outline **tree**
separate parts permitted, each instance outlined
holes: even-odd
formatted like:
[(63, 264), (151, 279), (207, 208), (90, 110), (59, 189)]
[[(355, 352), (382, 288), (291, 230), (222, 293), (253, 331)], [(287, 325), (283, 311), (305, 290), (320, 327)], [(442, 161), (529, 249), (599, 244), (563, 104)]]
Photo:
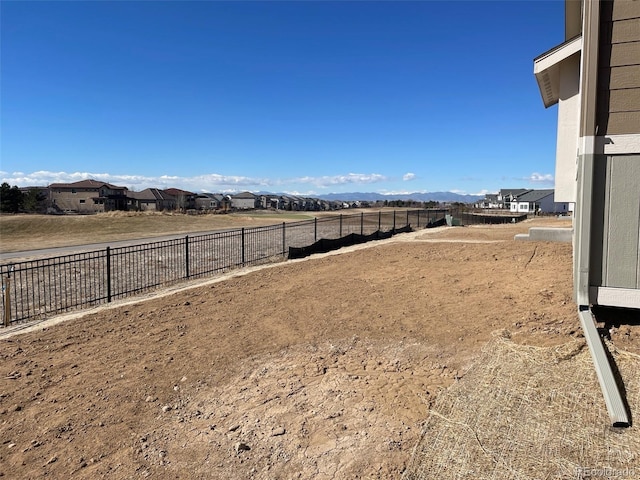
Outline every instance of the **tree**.
[(24, 201), (22, 193), (17, 186), (11, 187), (8, 183), (4, 182), (0, 187), (0, 211), (7, 213), (18, 213), (22, 207)]
[(41, 191), (37, 189), (31, 189), (23, 194), (23, 207), (25, 211), (34, 213), (40, 211), (44, 211), (45, 207), (45, 203), (47, 199), (46, 195)]

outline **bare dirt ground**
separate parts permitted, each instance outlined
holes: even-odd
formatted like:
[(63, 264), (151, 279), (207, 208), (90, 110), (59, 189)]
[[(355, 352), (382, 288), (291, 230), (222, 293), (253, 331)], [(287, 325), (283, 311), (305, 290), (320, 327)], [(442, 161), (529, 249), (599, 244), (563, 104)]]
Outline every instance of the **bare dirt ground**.
[[(513, 235), (536, 225), (570, 226), (566, 221), (538, 219), (521, 224), (425, 230), (323, 256), (269, 266), (139, 302), (105, 307), (54, 325), (39, 324), (35, 330), (0, 339), (0, 474), (7, 478), (166, 478), (265, 479), (398, 478), (406, 467), (430, 407), (438, 393), (463, 376), (496, 330), (509, 329), (514, 341), (534, 345), (556, 345), (581, 336), (575, 305), (572, 301), (571, 244), (513, 242)], [(611, 336), (619, 348), (640, 353), (639, 330), (623, 326)]]

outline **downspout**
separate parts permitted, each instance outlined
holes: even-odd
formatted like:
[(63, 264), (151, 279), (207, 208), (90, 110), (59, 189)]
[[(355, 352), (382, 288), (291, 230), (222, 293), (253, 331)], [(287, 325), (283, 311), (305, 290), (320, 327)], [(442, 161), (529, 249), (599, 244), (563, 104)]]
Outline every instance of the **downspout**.
[(616, 427), (628, 427), (630, 423), (626, 405), (622, 396), (606, 351), (597, 329), (595, 319), (590, 308), (591, 303), (589, 293), (592, 214), (592, 200), (594, 168), (596, 127), (595, 117), (596, 111), (599, 26), (600, 0), (583, 0), (583, 41), (580, 72), (581, 85), (580, 132), (578, 163), (578, 185), (576, 210), (575, 247), (575, 296), (579, 309), (578, 313), (583, 331), (590, 351), (612, 425)]

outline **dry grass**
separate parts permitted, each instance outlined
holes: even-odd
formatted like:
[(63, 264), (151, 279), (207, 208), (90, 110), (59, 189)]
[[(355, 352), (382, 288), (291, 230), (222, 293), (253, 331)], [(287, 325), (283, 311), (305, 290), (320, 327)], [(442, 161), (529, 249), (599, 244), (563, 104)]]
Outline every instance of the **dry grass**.
[[(552, 348), (517, 345), (503, 337), (498, 337), (484, 348), (484, 354), (461, 380), (437, 398), (404, 477), (408, 480), (473, 478), (478, 479), (584, 479), (593, 477), (631, 479), (640, 476), (640, 435), (637, 427), (622, 429), (608, 427), (609, 421), (589, 352), (583, 338)], [(632, 411), (637, 411), (640, 404), (640, 357), (632, 353), (619, 351), (609, 345), (623, 376), (628, 403)]]
[(241, 213), (212, 215), (188, 215), (173, 213), (147, 212), (111, 212), (95, 215), (65, 215), (61, 216), (43, 215), (0, 215), (0, 253), (46, 248), (79, 245), (112, 241), (146, 238), (172, 234), (185, 234), (231, 228), (266, 225), (284, 222), (304, 220), (313, 217), (303, 213)]

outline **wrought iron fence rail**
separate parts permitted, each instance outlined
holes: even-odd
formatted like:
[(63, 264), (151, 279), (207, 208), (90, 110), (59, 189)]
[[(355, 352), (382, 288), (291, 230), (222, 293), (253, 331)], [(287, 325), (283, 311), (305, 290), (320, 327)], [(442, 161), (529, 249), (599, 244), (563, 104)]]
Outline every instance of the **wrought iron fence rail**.
[[(267, 226), (250, 227), (167, 240), (93, 251), (0, 265), (3, 292), (2, 299), (3, 325), (32, 320), (79, 308), (85, 308), (127, 297), (186, 280), (218, 274), (236, 268), (279, 260), (286, 257), (290, 247), (305, 247), (321, 239), (338, 239), (353, 233), (367, 235), (380, 231), (386, 231), (411, 225), (415, 228), (423, 228), (433, 221), (443, 219), (448, 210), (426, 210), (389, 211), (334, 216)], [(473, 221), (472, 216), (465, 216), (466, 223)]]

